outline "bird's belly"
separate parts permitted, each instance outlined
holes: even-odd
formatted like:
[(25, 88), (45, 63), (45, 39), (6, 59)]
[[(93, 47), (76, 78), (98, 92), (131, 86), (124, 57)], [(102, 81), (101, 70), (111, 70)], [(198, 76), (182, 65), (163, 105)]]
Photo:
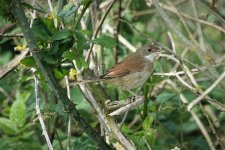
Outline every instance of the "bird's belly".
[(114, 82), (115, 85), (119, 86), (124, 90), (130, 90), (135, 89), (142, 86), (144, 84), (151, 74), (151, 72), (148, 71), (144, 72), (138, 72), (129, 74), (125, 76), (119, 78), (121, 79), (117, 80), (119, 82)]

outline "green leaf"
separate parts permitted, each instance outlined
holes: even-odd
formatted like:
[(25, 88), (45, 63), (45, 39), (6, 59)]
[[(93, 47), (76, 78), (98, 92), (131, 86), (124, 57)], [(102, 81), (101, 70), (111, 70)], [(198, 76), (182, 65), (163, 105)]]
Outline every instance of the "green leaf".
[(152, 145), (155, 143), (156, 139), (156, 131), (158, 130), (154, 129), (150, 129), (146, 132), (144, 137), (146, 138), (147, 142), (151, 144)]
[(10, 120), (6, 118), (2, 118), (1, 116), (0, 121), (0, 131), (1, 129), (4, 133), (9, 134), (16, 134), (17, 130), (17, 128), (15, 124)]
[(62, 19), (64, 20), (65, 18), (75, 13), (78, 9), (79, 8), (72, 3), (70, 3), (65, 6), (64, 7), (62, 11), (58, 13), (58, 16)]
[(74, 60), (76, 57), (74, 53), (70, 51), (65, 51), (62, 56), (64, 58), (70, 60)]
[(53, 42), (49, 52), (48, 54), (52, 55), (56, 54), (59, 50), (59, 43), (60, 42), (56, 41), (54, 42)]
[(22, 127), (25, 123), (27, 115), (26, 112), (26, 105), (22, 102), (24, 101), (18, 100), (17, 100), (12, 104), (10, 112), (10, 120), (18, 127)]
[(80, 34), (81, 33), (85, 35), (90, 35), (92, 33), (88, 30), (80, 30)]
[(6, 138), (2, 137), (1, 140), (0, 145), (0, 149), (5, 150), (9, 149), (9, 147), (15, 142), (11, 142), (13, 141), (8, 138)]
[(146, 131), (148, 131), (151, 126), (153, 122), (153, 118), (151, 116), (147, 116), (144, 121), (143, 125), (143, 129)]
[(23, 5), (21, 6), (24, 6), (28, 8), (28, 9), (32, 9), (42, 13), (48, 13), (46, 12), (45, 11), (38, 8), (36, 8), (29, 4), (24, 2), (20, 3)]
[(49, 64), (53, 64), (53, 65), (58, 63), (57, 60), (55, 60), (53, 56), (49, 55), (42, 55), (44, 59), (44, 61), (48, 63)]
[(83, 5), (87, 5), (91, 0), (82, 0), (81, 3)]
[(50, 37), (50, 33), (51, 34), (47, 27), (43, 21), (39, 19), (35, 19), (33, 23), (32, 30), (35, 36), (37, 37), (44, 42), (45, 42), (49, 41)]
[[(32, 93), (30, 93), (32, 92), (28, 90), (24, 90), (23, 92), (20, 91), (16, 92), (16, 99), (22, 101), (24, 103), (28, 102), (27, 101), (30, 97)], [(26, 78), (25, 82), (27, 80)]]
[(156, 99), (157, 102), (161, 102), (161, 103), (165, 102), (169, 100), (175, 96), (176, 96), (176, 94), (167, 92), (163, 92), (159, 94)]
[(90, 41), (91, 43), (98, 44), (106, 48), (114, 48), (115, 47), (117, 43), (116, 44), (116, 40), (111, 37), (104, 35), (96, 39)]
[(90, 138), (90, 137), (83, 135), (82, 135), (78, 138), (74, 138), (72, 139), (73, 143), (73, 147), (74, 146), (72, 149), (77, 149), (77, 150), (81, 149), (80, 150), (84, 149), (89, 150), (96, 150), (96, 146)]
[(53, 34), (52, 39), (53, 40), (60, 40), (68, 38), (72, 36), (72, 31), (67, 29), (63, 29), (65, 30), (60, 30), (57, 32)]
[(58, 31), (55, 27), (54, 23), (54, 19), (53, 19), (46, 17), (45, 18), (41, 18), (41, 21), (44, 23), (45, 27), (49, 33), (49, 35), (53, 36), (52, 35), (52, 34)]
[(26, 131), (28, 132), (24, 132), (22, 135), (22, 138), (25, 139), (27, 139), (31, 137), (35, 132), (36, 131)]
[(20, 61), (20, 63), (28, 67), (35, 67), (36, 66), (36, 62), (32, 56), (27, 56), (29, 57), (26, 57)]
[(77, 52), (79, 51), (74, 51), (75, 55), (75, 59), (77, 67), (80, 69), (83, 67), (84, 69), (87, 68), (88, 68), (88, 64), (87, 63), (82, 55)]
[(84, 33), (82, 33), (82, 29), (81, 31), (75, 31), (75, 35), (77, 40), (80, 41), (85, 42), (86, 40), (85, 35), (84, 37)]
[(129, 134), (134, 133), (134, 131), (125, 125), (123, 125), (121, 129), (123, 133)]
[(64, 74), (60, 71), (57, 69), (55, 68), (53, 69), (55, 77), (58, 79), (62, 79), (64, 76)]
[(66, 51), (71, 49), (71, 48), (74, 44), (74, 38), (72, 37), (62, 40), (60, 40), (59, 50), (60, 48), (59, 53), (56, 53), (62, 55), (62, 53)]
[(161, 64), (160, 65), (159, 61), (154, 61), (154, 70), (157, 72), (163, 72), (163, 70)]

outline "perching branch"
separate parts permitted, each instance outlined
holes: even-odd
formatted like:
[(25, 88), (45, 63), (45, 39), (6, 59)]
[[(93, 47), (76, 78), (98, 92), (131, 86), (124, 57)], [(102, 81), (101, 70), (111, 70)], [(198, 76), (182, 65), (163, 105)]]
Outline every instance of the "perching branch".
[(118, 107), (120, 108), (110, 113), (109, 115), (112, 116), (120, 115), (138, 106), (142, 103), (144, 102), (144, 97), (142, 96), (132, 96), (134, 97), (127, 99), (129, 100), (126, 100), (122, 106), (122, 108), (120, 104), (118, 104), (122, 101), (117, 101), (117, 103), (115, 103), (115, 101), (111, 103), (116, 104), (110, 107), (116, 106), (120, 106)]

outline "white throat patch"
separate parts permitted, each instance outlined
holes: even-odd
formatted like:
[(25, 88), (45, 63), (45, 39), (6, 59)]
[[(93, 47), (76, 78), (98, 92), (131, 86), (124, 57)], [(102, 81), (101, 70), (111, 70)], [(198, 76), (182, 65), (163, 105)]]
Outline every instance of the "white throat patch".
[(152, 63), (155, 57), (153, 54), (148, 54), (150, 55), (145, 56), (145, 58), (151, 61)]

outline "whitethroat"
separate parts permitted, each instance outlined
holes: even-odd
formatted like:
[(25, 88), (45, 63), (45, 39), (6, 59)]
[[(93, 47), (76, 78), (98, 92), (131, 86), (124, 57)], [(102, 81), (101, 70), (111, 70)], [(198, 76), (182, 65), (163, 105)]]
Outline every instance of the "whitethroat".
[(152, 74), (154, 70), (154, 68), (153, 61), (159, 56), (160, 52), (160, 48), (154, 44), (147, 44), (139, 48), (133, 53), (129, 55), (120, 62), (112, 67), (107, 73), (101, 76), (91, 79), (79, 81), (72, 83), (69, 84), (71, 85), (75, 85), (83, 83), (93, 82), (102, 81), (106, 81), (111, 83), (116, 86), (118, 86), (123, 90), (127, 90), (129, 91), (135, 89), (140, 88)]

